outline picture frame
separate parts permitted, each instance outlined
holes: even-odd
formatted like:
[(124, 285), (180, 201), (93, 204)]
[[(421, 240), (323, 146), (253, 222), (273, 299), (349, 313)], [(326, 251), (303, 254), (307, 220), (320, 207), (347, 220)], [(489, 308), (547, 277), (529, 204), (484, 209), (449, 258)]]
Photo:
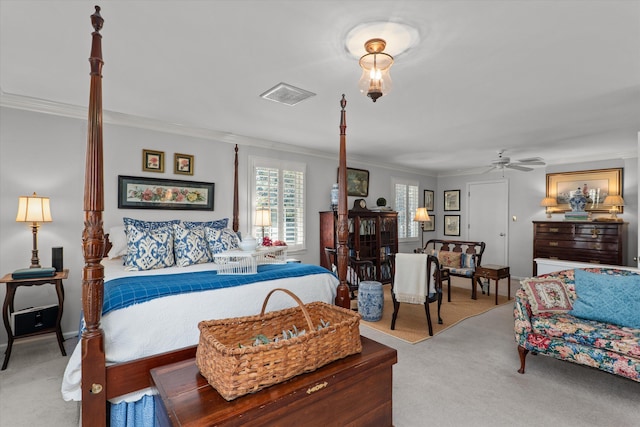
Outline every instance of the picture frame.
[(141, 177), (126, 176), (118, 175), (118, 209), (158, 209), (189, 210), (214, 210), (214, 193), (215, 183), (165, 179)]
[(460, 236), (460, 215), (444, 215), (444, 235), (449, 236)]
[(435, 231), (435, 215), (430, 214), (429, 217), (430, 217), (430, 221), (421, 222), (422, 231), (425, 232), (430, 232)]
[(194, 156), (192, 155), (178, 153), (174, 153), (174, 173), (177, 174), (189, 175), (193, 175), (194, 171)]
[(352, 168), (347, 167), (347, 195), (352, 196), (367, 197), (369, 190), (369, 171), (367, 170)]
[(153, 172), (164, 173), (164, 152), (155, 150), (143, 149), (142, 152), (142, 170), (146, 172)]
[(444, 193), (444, 211), (460, 211), (460, 190), (445, 190)]
[(430, 190), (424, 190), (424, 206), (427, 210), (428, 211), (433, 211), (434, 209), (435, 204), (434, 195), (434, 191)]
[[(554, 213), (558, 213), (571, 211), (569, 200), (575, 191), (580, 188), (587, 199), (587, 204), (584, 211), (598, 213), (605, 213), (609, 212), (610, 206), (604, 206), (603, 203), (606, 196), (611, 195), (618, 195), (622, 196), (623, 182), (623, 168), (611, 168), (609, 169), (603, 169), (556, 173), (546, 173), (546, 191), (547, 197), (551, 197), (556, 199), (558, 206), (554, 207)], [(621, 205), (619, 213), (623, 213), (623, 208)]]

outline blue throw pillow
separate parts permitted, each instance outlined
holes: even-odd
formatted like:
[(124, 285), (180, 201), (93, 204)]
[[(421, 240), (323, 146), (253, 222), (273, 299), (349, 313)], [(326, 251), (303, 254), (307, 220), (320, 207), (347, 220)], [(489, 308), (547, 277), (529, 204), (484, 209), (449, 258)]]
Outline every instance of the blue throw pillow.
[(592, 273), (579, 269), (575, 269), (575, 289), (577, 297), (573, 304), (573, 309), (569, 313), (576, 317), (604, 322), (634, 328), (640, 328), (640, 275), (620, 276)]
[(189, 229), (199, 227), (207, 227), (220, 229), (227, 228), (228, 224), (228, 218), (221, 219), (209, 221), (182, 221), (183, 226)]
[(180, 223), (180, 220), (156, 221), (147, 221), (125, 217), (124, 216), (123, 220), (125, 227), (130, 225), (136, 228), (144, 230), (154, 230), (167, 227), (171, 228), (173, 224), (177, 224)]

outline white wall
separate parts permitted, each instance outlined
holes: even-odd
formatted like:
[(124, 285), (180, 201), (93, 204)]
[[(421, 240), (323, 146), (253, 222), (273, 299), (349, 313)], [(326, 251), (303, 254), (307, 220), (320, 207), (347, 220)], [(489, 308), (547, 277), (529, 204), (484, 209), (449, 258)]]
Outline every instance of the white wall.
[[(62, 327), (64, 334), (77, 331), (81, 305), (81, 270), (84, 263), (81, 250), (81, 238), (84, 217), (83, 203), (86, 133), (86, 121), (1, 107), (0, 148), (0, 275), (29, 266), (31, 257), (31, 232), (28, 226), (15, 222), (18, 196), (37, 193), (51, 198), (53, 222), (40, 226), (38, 243), (41, 266), (51, 266), (51, 247), (60, 246), (64, 247), (64, 267), (70, 269), (70, 278), (64, 282), (66, 294)], [(226, 143), (130, 127), (104, 124), (104, 143), (105, 209), (103, 216), (105, 230), (112, 226), (121, 224), (123, 216), (154, 219), (180, 218), (198, 220), (228, 217), (232, 216), (234, 146)], [(310, 156), (248, 146), (239, 146), (239, 184), (240, 230), (246, 233), (251, 206), (248, 200), (248, 155), (270, 157), (305, 162), (307, 166), (307, 251), (290, 255), (308, 263), (319, 264), (319, 212), (330, 208), (330, 188), (337, 178), (337, 155)], [(117, 208), (117, 175), (127, 175), (215, 182), (214, 211), (121, 210)], [(372, 166), (361, 162), (349, 161), (349, 166), (370, 170), (370, 189), (367, 203), (373, 207), (378, 196), (393, 201), (390, 182), (392, 176), (414, 179), (423, 187), (435, 188), (435, 179), (401, 171)], [(55, 303), (57, 299), (52, 285), (23, 287), (18, 290), (15, 301), (16, 309)], [(142, 149), (165, 151), (165, 173), (142, 172)], [(174, 175), (172, 161), (175, 152), (195, 155), (194, 176)], [(401, 246), (401, 251), (411, 251), (420, 244), (418, 239)], [(4, 328), (0, 328), (0, 343), (7, 343)], [(337, 152), (340, 137), (336, 129), (335, 143)], [(5, 289), (2, 285), (0, 298), (4, 299)]]

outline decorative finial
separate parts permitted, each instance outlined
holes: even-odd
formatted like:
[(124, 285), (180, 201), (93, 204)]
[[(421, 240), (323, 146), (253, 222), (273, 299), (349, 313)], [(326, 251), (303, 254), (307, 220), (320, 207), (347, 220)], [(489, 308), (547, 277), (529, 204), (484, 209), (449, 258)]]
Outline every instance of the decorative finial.
[(101, 10), (100, 6), (96, 5), (95, 8), (96, 12), (92, 15), (91, 16), (92, 25), (97, 33), (98, 32), (102, 29), (102, 28), (104, 21), (100, 14), (100, 10)]
[(342, 94), (342, 98), (340, 102), (340, 103), (342, 110), (343, 112), (346, 106), (347, 102), (345, 98), (345, 94)]

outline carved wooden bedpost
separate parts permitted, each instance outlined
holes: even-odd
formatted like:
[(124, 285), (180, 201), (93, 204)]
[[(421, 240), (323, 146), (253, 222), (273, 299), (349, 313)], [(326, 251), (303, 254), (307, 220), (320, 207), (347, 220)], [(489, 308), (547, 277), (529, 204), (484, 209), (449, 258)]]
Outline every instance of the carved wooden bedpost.
[(338, 179), (339, 194), (338, 207), (337, 238), (338, 242), (337, 253), (337, 264), (339, 284), (335, 301), (335, 305), (350, 309), (350, 296), (349, 289), (346, 283), (346, 278), (348, 258), (348, 249), (347, 245), (348, 233), (348, 216), (346, 178), (347, 177), (346, 170), (347, 166), (346, 161), (346, 115), (345, 111), (346, 103), (345, 95), (343, 93), (341, 101), (340, 142)]
[(84, 211), (83, 252), (85, 263), (82, 274), (82, 295), (85, 329), (82, 333), (82, 425), (106, 426), (106, 380), (104, 342), (103, 332), (100, 327), (100, 322), (103, 300), (104, 268), (101, 264), (105, 248), (102, 214), (104, 207), (103, 164), (102, 96), (101, 74), (103, 63), (101, 47), (101, 36), (99, 32), (103, 24), (99, 6), (95, 6), (95, 13), (90, 17), (93, 27), (91, 53), (89, 60), (91, 69), (90, 95), (88, 111), (88, 126), (84, 197)]
[(233, 214), (232, 223), (233, 231), (237, 233), (239, 229), (239, 212), (238, 189), (238, 146), (236, 143), (235, 147), (234, 168), (234, 176), (233, 199)]

